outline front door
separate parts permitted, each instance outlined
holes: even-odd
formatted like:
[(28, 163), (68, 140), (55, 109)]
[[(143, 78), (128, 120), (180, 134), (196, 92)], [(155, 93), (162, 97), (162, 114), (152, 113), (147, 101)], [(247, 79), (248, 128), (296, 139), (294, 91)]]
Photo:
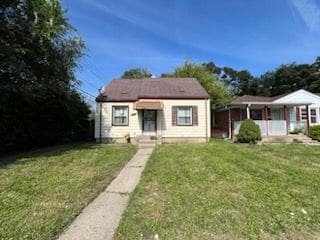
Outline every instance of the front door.
[(143, 134), (146, 135), (155, 135), (156, 131), (156, 110), (144, 110), (143, 113)]

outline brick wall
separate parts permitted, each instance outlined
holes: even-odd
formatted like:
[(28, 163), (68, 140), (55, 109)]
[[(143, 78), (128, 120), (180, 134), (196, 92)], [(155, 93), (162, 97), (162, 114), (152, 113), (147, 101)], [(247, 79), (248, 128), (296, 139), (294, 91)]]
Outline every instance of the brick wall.
[[(212, 136), (216, 137), (220, 137), (219, 138), (224, 136), (229, 137), (229, 116), (228, 110), (224, 110), (224, 111), (215, 112), (215, 123)], [(240, 121), (240, 109), (231, 109), (231, 120), (232, 122), (236, 121)]]

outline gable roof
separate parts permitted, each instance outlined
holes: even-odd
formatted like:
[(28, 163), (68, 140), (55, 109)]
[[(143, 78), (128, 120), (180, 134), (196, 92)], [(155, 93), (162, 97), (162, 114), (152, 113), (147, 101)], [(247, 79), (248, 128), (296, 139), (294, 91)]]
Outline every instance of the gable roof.
[[(290, 103), (298, 103), (296, 102), (300, 100), (295, 99), (294, 101), (288, 101), (287, 99), (298, 94), (302, 94), (315, 97), (320, 99), (318, 95), (316, 94), (311, 93), (305, 90), (301, 89), (291, 93), (287, 93), (272, 97), (254, 96), (250, 95), (246, 95), (238, 97), (231, 102), (231, 104), (239, 104), (258, 103), (256, 104), (263, 103), (281, 103), (285, 102)], [(311, 103), (309, 99), (307, 101), (301, 101), (304, 103)]]
[(294, 92), (287, 94), (287, 95), (275, 100), (276, 103), (289, 102), (298, 102), (296, 101), (302, 102), (306, 102), (306, 101), (310, 103), (319, 103), (320, 101), (320, 96), (319, 96), (316, 94), (310, 92), (303, 89), (301, 89)]
[(195, 78), (144, 78), (142, 79), (118, 79), (112, 80), (103, 93), (98, 96), (96, 100), (98, 102), (127, 101), (136, 101), (140, 99), (205, 99), (210, 98), (208, 94), (199, 83)]

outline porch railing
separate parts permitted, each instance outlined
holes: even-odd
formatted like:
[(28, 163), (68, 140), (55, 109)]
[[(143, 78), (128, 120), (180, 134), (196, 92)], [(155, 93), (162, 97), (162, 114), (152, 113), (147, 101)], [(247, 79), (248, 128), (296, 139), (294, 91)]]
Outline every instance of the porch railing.
[[(287, 135), (287, 124), (285, 120), (268, 120), (270, 121), (262, 120), (254, 120), (255, 123), (259, 126), (261, 133), (262, 136), (278, 136)], [(235, 121), (233, 127), (235, 136), (237, 134), (238, 134), (242, 121)]]
[(292, 132), (301, 132), (306, 133), (307, 131), (307, 123), (304, 121), (290, 121), (289, 126), (289, 131)]

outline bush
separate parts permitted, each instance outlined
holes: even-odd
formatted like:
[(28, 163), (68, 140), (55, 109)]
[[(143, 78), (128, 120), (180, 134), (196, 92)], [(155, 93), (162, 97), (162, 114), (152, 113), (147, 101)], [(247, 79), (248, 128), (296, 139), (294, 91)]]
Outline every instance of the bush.
[(243, 121), (240, 127), (239, 133), (237, 136), (237, 138), (238, 142), (243, 143), (255, 143), (260, 140), (261, 140), (261, 134), (259, 126), (257, 124), (256, 125), (252, 119), (247, 119)]
[(320, 141), (320, 125), (315, 125), (317, 126), (311, 126), (310, 129), (310, 134), (309, 134), (311, 138), (316, 140)]

